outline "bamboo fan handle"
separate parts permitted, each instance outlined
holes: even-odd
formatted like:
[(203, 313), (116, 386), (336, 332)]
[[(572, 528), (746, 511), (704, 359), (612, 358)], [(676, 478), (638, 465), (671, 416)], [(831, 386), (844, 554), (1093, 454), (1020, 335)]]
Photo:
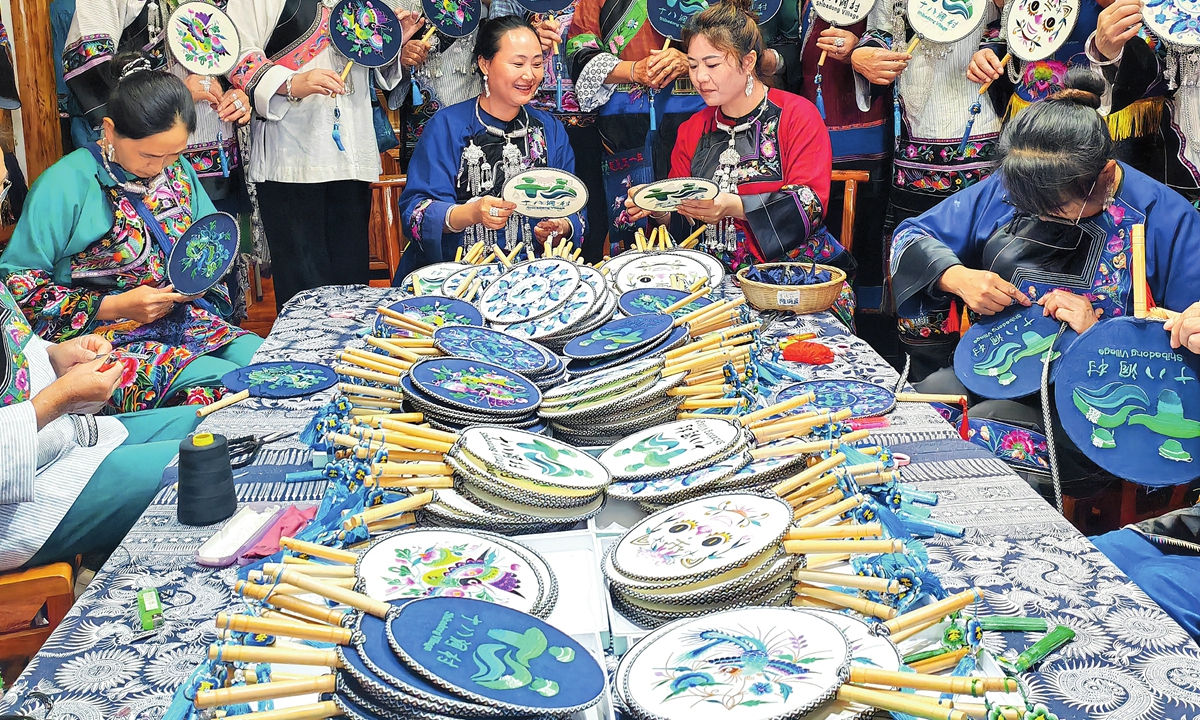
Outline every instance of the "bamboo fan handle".
[(292, 537), (282, 536), (279, 542), (280, 547), (300, 553), (343, 564), (355, 565), (360, 557), (355, 553), (329, 547), (306, 541), (298, 540)]
[(983, 696), (987, 692), (1014, 692), (1019, 688), (1016, 679), (1004, 677), (965, 677), (943, 676), (901, 672), (852, 665), (850, 671), (850, 682), (855, 683), (932, 691), (977, 697)]
[(753, 412), (743, 415), (740, 419), (743, 426), (748, 426), (754, 423), (777, 415), (784, 414), (803, 406), (815, 400), (815, 393), (810, 392), (763, 408)]
[(334, 367), (335, 373), (342, 376), (358, 378), (359, 379), (377, 382), (395, 387), (399, 387), (400, 379), (400, 374), (391, 374), (362, 369), (355, 366), (345, 365), (338, 365)]
[[(984, 96), (994, 81), (993, 79), (983, 83), (978, 93), (980, 96)], [(1001, 70), (1003, 70), (1007, 65), (1011, 58), (1011, 53), (1007, 53), (1000, 61)]]
[(391, 606), (360, 593), (331, 585), (305, 575), (303, 571), (290, 568), (281, 569), (267, 564), (262, 571), (269, 576), (274, 575), (278, 581), (288, 583), (330, 600), (344, 604), (381, 619), (386, 618)]
[(827, 51), (822, 50), (821, 54), (818, 61), (818, 67), (822, 67), (824, 65), (827, 58)]
[(202, 407), (196, 411), (196, 416), (202, 418), (207, 416), (220, 410), (250, 398), (250, 390), (246, 389), (239, 392), (228, 395), (213, 403)]
[(973, 604), (983, 600), (983, 592), (975, 588), (961, 592), (929, 605), (908, 612), (895, 619), (882, 624), (883, 628), (892, 633), (936, 618), (939, 619)]
[(804, 583), (846, 587), (883, 593), (898, 593), (901, 588), (899, 581), (883, 578), (879, 578), (848, 574), (801, 569), (793, 572), (793, 579)]
[(906, 54), (910, 55), (914, 52), (920, 41), (920, 36), (915, 36), (907, 47)]
[(346, 394), (351, 394), (363, 396), (369, 396), (393, 400), (403, 400), (403, 395), (401, 392), (370, 386), (345, 383), (338, 383), (338, 390)]
[(422, 507), (433, 501), (435, 497), (433, 491), (426, 491), (397, 502), (389, 503), (370, 508), (344, 521), (343, 528), (351, 529), (359, 524), (368, 524), (390, 517), (413, 511)]
[(922, 674), (932, 674), (954, 669), (964, 657), (970, 652), (969, 648), (965, 647), (954, 651), (947, 652), (924, 661), (911, 663), (910, 668), (916, 672)]
[(967, 399), (965, 395), (943, 394), (913, 393), (895, 393), (896, 400), (900, 402), (915, 402), (940, 403), (952, 405), (957, 405)]
[(335, 701), (324, 701), (315, 704), (269, 711), (253, 712), (238, 716), (240, 718), (248, 718), (252, 720), (324, 720), (330, 718), (342, 717), (343, 713)]
[(854, 523), (846, 525), (824, 526), (806, 528), (793, 528), (788, 531), (785, 537), (786, 540), (821, 540), (878, 537), (882, 536), (882, 527), (880, 523), (871, 523), (861, 524)]
[(804, 485), (818, 479), (827, 472), (846, 461), (846, 456), (841, 453), (836, 453), (829, 458), (820, 462), (815, 465), (776, 485), (773, 489), (777, 496), (785, 497)]
[(1140, 223), (1133, 226), (1131, 232), (1131, 244), (1132, 266), (1131, 275), (1133, 283), (1132, 293), (1135, 318), (1145, 319), (1148, 313), (1145, 244), (1145, 225)]
[[(845, 494), (839, 489), (834, 489), (804, 504), (797, 506), (793, 516), (795, 520), (809, 516), (845, 499)], [(828, 480), (834, 478), (825, 478)]]
[(660, 312), (665, 315), (670, 315), (693, 302), (709, 294), (710, 289), (705, 286), (691, 293), (685, 297), (666, 307)]
[(282, 647), (260, 647), (236, 645), (224, 645), (214, 644), (209, 647), (208, 656), (210, 660), (226, 662), (275, 663), (322, 667), (334, 669), (342, 668), (336, 650)]
[(888, 636), (892, 643), (897, 645), (911, 637), (920, 633), (940, 623), (942, 618), (935, 618), (935, 619), (922, 623), (913, 626), (897, 632), (893, 633)]
[(300, 623), (272, 618), (257, 617), (241, 614), (232, 615), (222, 612), (217, 615), (215, 623), (217, 628), (246, 633), (256, 633), (343, 645), (350, 644), (352, 632), (347, 628)]
[(402, 463), (385, 462), (372, 464), (372, 475), (387, 477), (399, 477), (429, 475), (451, 475), (454, 469), (442, 462), (406, 462)]
[(335, 691), (337, 679), (332, 673), (301, 680), (289, 680), (200, 691), (196, 693), (195, 705), (197, 709), (201, 709), (311, 694), (331, 693)]
[(866, 554), (904, 552), (905, 546), (904, 541), (898, 540), (799, 540), (795, 541), (784, 541), (783, 545), (786, 553), (791, 554), (830, 553), (843, 553)]
[(858, 494), (841, 501), (821, 511), (808, 515), (802, 515), (800, 519), (800, 527), (815, 527), (857, 507), (865, 501), (865, 496)]
[(374, 484), (379, 487), (394, 489), (404, 488), (409, 489), (454, 489), (455, 477), (448, 476), (424, 476), (407, 478), (393, 477), (383, 477), (374, 479)]
[(343, 579), (355, 577), (355, 566), (341, 564), (333, 565), (311, 562), (292, 557), (285, 557), (281, 566), (285, 566), (303, 573), (310, 578), (327, 579)]
[(941, 706), (933, 700), (898, 692), (872, 690), (851, 685), (844, 685), (837, 691), (837, 698), (842, 701), (875, 707), (881, 710), (900, 712), (928, 720), (969, 720), (967, 714), (961, 711)]
[(381, 429), (398, 431), (401, 435), (406, 435), (439, 441), (451, 445), (459, 439), (459, 434), (438, 430), (393, 417), (383, 417), (371, 424)]
[(344, 84), (346, 80), (354, 65), (354, 61), (350, 60), (346, 65), (341, 73), (340, 78)]
[(895, 617), (898, 613), (895, 608), (854, 595), (800, 583), (795, 587), (795, 591), (801, 596), (811, 597), (844, 608), (853, 610), (858, 613), (886, 620)]
[(341, 611), (324, 607), (287, 595), (272, 592), (272, 587), (268, 585), (262, 585), (239, 580), (235, 585), (235, 590), (244, 596), (265, 602), (277, 608), (314, 620), (332, 625), (339, 625), (346, 615)]

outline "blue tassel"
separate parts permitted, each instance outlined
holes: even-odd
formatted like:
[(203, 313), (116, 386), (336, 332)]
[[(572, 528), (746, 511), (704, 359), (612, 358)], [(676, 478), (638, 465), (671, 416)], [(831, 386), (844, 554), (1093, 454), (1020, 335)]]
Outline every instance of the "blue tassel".
[(563, 98), (562, 67), (561, 57), (556, 55), (555, 60), (556, 97), (556, 109), (559, 113), (563, 111), (563, 106), (562, 102)]
[(344, 152), (346, 151), (341, 137), (340, 124), (341, 111), (335, 100), (334, 117), (335, 121), (333, 126), (332, 135), (333, 139), (339, 150), (339, 151)]
[(229, 177), (228, 157), (224, 147), (223, 136), (223, 132), (218, 130), (218, 135), (217, 142), (223, 177)]
[(826, 113), (822, 90), (822, 76), (819, 72), (814, 78), (816, 86), (816, 101), (815, 103), (822, 119), (826, 119)]
[(649, 93), (650, 121), (650, 133), (656, 132), (657, 128), (657, 121), (655, 109), (655, 93), (652, 89)]
[(961, 142), (957, 152), (957, 156), (963, 156), (970, 136), (974, 121), (981, 111), (981, 104), (978, 100), (970, 107), (970, 116)]
[(418, 83), (414, 80), (412, 83), (412, 101), (414, 108), (424, 104), (424, 99), (422, 94), (420, 91)]
[(935, 493), (913, 489), (906, 487), (901, 487), (901, 496), (906, 502), (923, 505), (936, 506), (938, 502), (938, 497)]
[(893, 112), (894, 134), (896, 139), (899, 139), (901, 131), (901, 113), (898, 86), (894, 89)]

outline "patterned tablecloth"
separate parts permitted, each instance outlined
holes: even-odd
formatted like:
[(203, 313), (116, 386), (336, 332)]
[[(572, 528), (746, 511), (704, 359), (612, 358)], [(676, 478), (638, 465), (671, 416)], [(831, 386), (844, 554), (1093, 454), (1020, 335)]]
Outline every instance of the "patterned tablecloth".
[[(1200, 651), (1188, 635), (1028, 486), (991, 455), (958, 440), (955, 431), (927, 406), (902, 403), (889, 417), (889, 427), (874, 431), (879, 440), (914, 456), (914, 463), (903, 471), (905, 481), (940, 495), (932, 517), (967, 527), (964, 539), (940, 537), (926, 541), (933, 567), (949, 591), (974, 585), (985, 590), (994, 613), (1041, 616), (1076, 629), (1076, 639), (1026, 676), (1037, 700), (1064, 719), (1159, 720), (1200, 717)], [(38, 691), (53, 699), (56, 720), (150, 720), (160, 717), (176, 688), (203, 658), (207, 645), (217, 639), (212, 621), (217, 612), (240, 604), (232, 590), (236, 571), (203, 569), (193, 562), (194, 551), (216, 528), (190, 528), (177, 523), (171, 490), (163, 490), (0, 704), (0, 713), (21, 711), (43, 718), (43, 708), (28, 695)], [(301, 294), (286, 307), (256, 359), (331, 362), (336, 351), (357, 334), (373, 308), (395, 291), (360, 287), (329, 287)], [(769, 337), (813, 330), (843, 351), (832, 365), (804, 370), (814, 376), (859, 378), (893, 386), (897, 374), (863, 342), (851, 336), (827, 314), (775, 321), (766, 329)], [(202, 429), (232, 435), (300, 428), (332, 392), (305, 398), (249, 401), (208, 418)], [(322, 482), (287, 485), (274, 465), (299, 464), (306, 460), (303, 447), (285, 442), (265, 449), (239, 488), (241, 499), (298, 502), (319, 499)], [(166, 607), (164, 627), (152, 636), (141, 636), (134, 603), (137, 590), (158, 586)], [(986, 643), (995, 650), (1022, 649), (1037, 638), (988, 632)]]

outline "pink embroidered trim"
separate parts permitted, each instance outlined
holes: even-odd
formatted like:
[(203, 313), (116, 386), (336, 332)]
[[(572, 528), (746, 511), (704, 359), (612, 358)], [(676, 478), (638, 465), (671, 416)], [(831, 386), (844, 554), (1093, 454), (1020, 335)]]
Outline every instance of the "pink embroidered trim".
[(230, 81), (234, 87), (245, 92), (251, 92), (248, 89), (261, 74), (273, 64), (260, 52), (250, 52), (241, 60), (229, 74)]
[(331, 45), (332, 41), (329, 32), (329, 17), (331, 10), (327, 7), (323, 7), (321, 20), (318, 26), (318, 31), (304, 41), (295, 49), (278, 59), (277, 63), (293, 71), (297, 71)]

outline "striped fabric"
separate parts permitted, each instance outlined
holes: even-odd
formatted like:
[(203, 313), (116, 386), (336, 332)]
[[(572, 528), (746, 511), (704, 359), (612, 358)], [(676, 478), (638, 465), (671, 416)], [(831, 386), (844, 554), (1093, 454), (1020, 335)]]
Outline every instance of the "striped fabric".
[[(94, 447), (80, 447), (75, 441), (74, 424), (69, 416), (59, 417), (39, 432), (32, 400), (0, 408), (0, 571), (16, 569), (33, 557), (57, 526), (105, 457), (125, 440), (127, 433), (119, 420), (109, 417), (96, 417), (99, 441)], [(25, 349), (29, 365), (31, 397), (53, 383), (56, 377), (45, 348), (50, 344), (34, 335)], [(41, 467), (38, 462), (44, 459), (50, 462)]]

